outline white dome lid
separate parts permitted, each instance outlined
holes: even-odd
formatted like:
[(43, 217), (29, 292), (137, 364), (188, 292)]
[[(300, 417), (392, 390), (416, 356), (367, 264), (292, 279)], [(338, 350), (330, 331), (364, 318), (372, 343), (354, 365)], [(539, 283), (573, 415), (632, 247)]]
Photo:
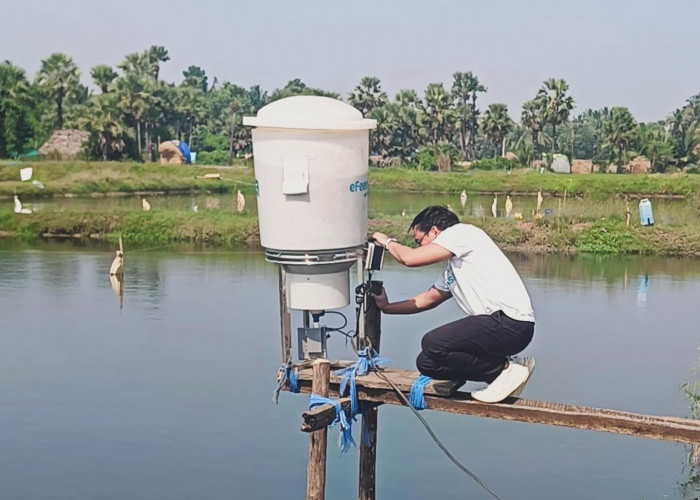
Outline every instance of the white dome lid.
[(367, 130), (376, 128), (376, 120), (363, 118), (361, 112), (347, 103), (332, 98), (320, 96), (293, 96), (275, 101), (261, 108), (258, 112), (256, 117), (243, 117), (243, 124), (249, 126), (275, 128), (319, 130)]

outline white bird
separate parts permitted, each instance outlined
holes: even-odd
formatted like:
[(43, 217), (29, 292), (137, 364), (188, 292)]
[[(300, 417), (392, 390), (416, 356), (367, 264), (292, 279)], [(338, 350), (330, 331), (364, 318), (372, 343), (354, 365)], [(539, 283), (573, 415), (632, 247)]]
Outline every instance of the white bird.
[(541, 189), (538, 189), (537, 196), (537, 207), (536, 212), (539, 213), (543, 200), (543, 198), (541, 193)]
[(143, 200), (142, 198), (142, 209), (145, 211), (149, 211), (151, 210), (151, 206), (149, 202), (144, 198)]
[(491, 210), (493, 217), (497, 217), (497, 194), (495, 194), (491, 209)]
[(40, 181), (36, 180), (32, 180), (32, 185), (40, 189), (44, 189), (46, 187)]
[(509, 217), (511, 213), (513, 208), (513, 204), (509, 195), (506, 198), (505, 205), (505, 209), (506, 217)]
[(116, 255), (111, 265), (110, 270), (110, 276), (120, 275), (123, 270), (123, 252), (117, 249)]
[(237, 199), (236, 197), (237, 203), (237, 210), (239, 213), (243, 211), (245, 207), (245, 198), (243, 194), (242, 194), (240, 190), (238, 190), (237, 193)]
[(197, 206), (196, 204), (192, 206), (192, 210), (195, 212), (199, 211), (198, 210), (198, 204)]
[(14, 213), (31, 214), (32, 210), (28, 208), (23, 208), (22, 204), (19, 199), (17, 195), (14, 195)]
[(460, 201), (462, 208), (465, 208), (467, 200), (467, 195), (465, 191), (463, 190), (460, 196)]
[(401, 215), (402, 217), (406, 217), (406, 210), (404, 209), (402, 209)]
[(123, 246), (122, 239), (120, 236), (119, 240), (119, 244), (120, 248), (116, 251), (116, 255), (111, 265), (110, 270), (110, 276), (117, 276), (122, 274), (123, 270), (123, 262), (124, 264), (123, 257), (124, 253), (123, 252)]

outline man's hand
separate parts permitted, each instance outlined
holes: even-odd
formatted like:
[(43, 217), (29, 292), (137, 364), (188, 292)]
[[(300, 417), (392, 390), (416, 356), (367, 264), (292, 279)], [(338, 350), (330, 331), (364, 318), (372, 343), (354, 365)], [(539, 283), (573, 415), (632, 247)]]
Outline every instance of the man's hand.
[(386, 247), (386, 244), (389, 239), (389, 238), (386, 234), (379, 232), (374, 232), (371, 237), (371, 239), (383, 247)]
[(374, 300), (378, 308), (383, 311), (389, 303), (388, 297), (385, 290), (383, 286), (380, 294), (370, 294)]

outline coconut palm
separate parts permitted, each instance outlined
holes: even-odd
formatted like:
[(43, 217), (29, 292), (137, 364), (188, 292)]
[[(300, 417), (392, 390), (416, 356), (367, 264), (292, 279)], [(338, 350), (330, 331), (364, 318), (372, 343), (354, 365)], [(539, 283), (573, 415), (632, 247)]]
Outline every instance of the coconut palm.
[(79, 84), (80, 70), (71, 57), (61, 53), (53, 53), (46, 59), (42, 60), (40, 69), (37, 75), (37, 82), (52, 99), (56, 105), (56, 128), (60, 130), (63, 126), (63, 117), (64, 101), (79, 89)]
[(482, 121), (482, 128), (487, 137), (493, 142), (496, 147), (501, 146), (501, 156), (505, 156), (505, 140), (507, 135), (513, 128), (513, 122), (508, 113), (506, 104), (500, 103), (490, 104), (484, 115)]
[(569, 115), (575, 104), (573, 97), (567, 95), (570, 86), (562, 79), (550, 78), (544, 82), (535, 99), (543, 111), (544, 121), (552, 126), (552, 133), (551, 154), (553, 155), (557, 147), (557, 127), (568, 120)]
[(621, 171), (621, 167), (624, 159), (625, 154), (635, 136), (635, 131), (637, 124), (634, 118), (627, 107), (613, 107), (607, 120), (604, 126), (604, 130), (605, 138), (608, 144), (617, 150), (617, 158), (618, 172)]
[(453, 83), (451, 91), (455, 102), (459, 119), (459, 134), (460, 148), (464, 158), (473, 157), (473, 139), (476, 135), (478, 128), (478, 121), (479, 111), (476, 107), (477, 92), (486, 92), (487, 88), (481, 84), (476, 76), (471, 72), (455, 72), (453, 75)]
[(348, 96), (349, 103), (361, 112), (364, 117), (368, 117), (374, 109), (387, 103), (387, 95), (381, 88), (381, 84), (379, 78), (375, 77), (363, 77), (360, 82)]
[(102, 64), (92, 67), (90, 74), (94, 83), (100, 88), (102, 93), (105, 94), (109, 92), (109, 87), (118, 76), (111, 66)]

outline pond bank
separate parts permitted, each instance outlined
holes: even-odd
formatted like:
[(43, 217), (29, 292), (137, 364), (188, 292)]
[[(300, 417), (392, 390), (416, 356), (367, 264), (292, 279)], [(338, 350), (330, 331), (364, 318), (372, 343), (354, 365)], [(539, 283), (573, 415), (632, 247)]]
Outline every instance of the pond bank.
[[(0, 212), (0, 237), (29, 241), (52, 238), (82, 238), (116, 242), (120, 235), (130, 247), (192, 243), (224, 248), (247, 247), (256, 248), (260, 246), (257, 217), (250, 214), (238, 214), (221, 211), (199, 212), (167, 211), (157, 212), (129, 211), (116, 213), (55, 212), (51, 213), (19, 214)], [(614, 217), (602, 220), (589, 220), (554, 217), (544, 219), (519, 221), (504, 218), (462, 217), (463, 222), (474, 224), (484, 229), (506, 251), (546, 254), (629, 254), (669, 256), (700, 257), (700, 227), (691, 224), (646, 227), (633, 224), (629, 229), (622, 218)], [(412, 237), (408, 234), (409, 218), (387, 216), (368, 220), (368, 232), (381, 231), (399, 238), (404, 244), (412, 245)]]

